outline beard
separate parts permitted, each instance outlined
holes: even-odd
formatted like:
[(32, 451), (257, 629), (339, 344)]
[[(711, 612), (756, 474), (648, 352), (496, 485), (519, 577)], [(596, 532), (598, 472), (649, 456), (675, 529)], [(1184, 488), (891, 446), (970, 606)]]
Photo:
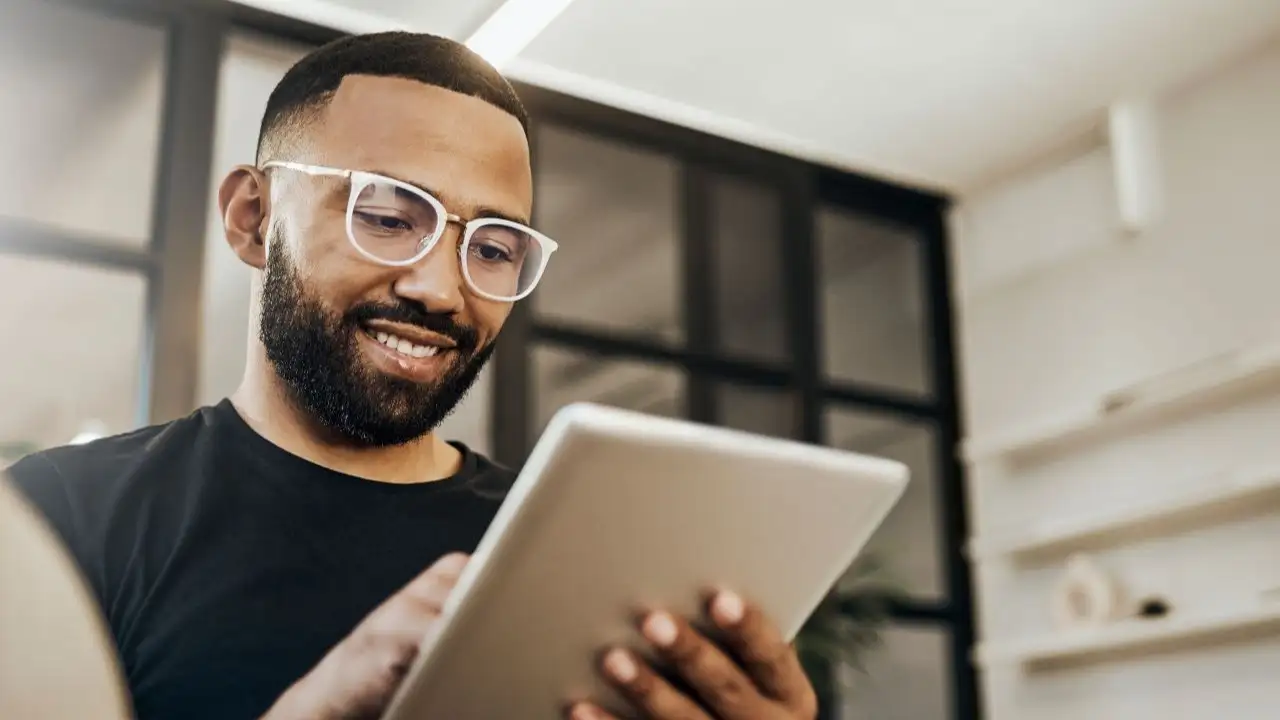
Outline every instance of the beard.
[[(305, 288), (277, 230), (270, 241), (262, 294), (259, 338), (291, 401), (321, 428), (337, 440), (354, 447), (384, 447), (405, 444), (433, 431), (456, 407), (470, 389), (493, 351), (493, 343), (480, 348), (477, 330), (458, 323), (449, 315), (428, 312), (421, 304), (410, 301), (396, 303), (362, 302), (339, 314), (327, 310), (322, 302)], [(420, 383), (388, 375), (369, 366), (362, 356), (357, 333), (365, 332), (362, 324), (375, 318), (415, 325), (448, 337), (457, 345), (448, 351), (454, 359), (441, 376), (432, 383)]]

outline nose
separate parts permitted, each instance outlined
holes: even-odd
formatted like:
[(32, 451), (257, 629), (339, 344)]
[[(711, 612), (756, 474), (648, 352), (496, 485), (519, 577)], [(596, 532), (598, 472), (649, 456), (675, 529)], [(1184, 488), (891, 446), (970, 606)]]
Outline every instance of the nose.
[(457, 251), (461, 231), (450, 224), (428, 254), (397, 279), (393, 288), (396, 294), (421, 303), (428, 312), (453, 315), (462, 311), (464, 302), (464, 280)]

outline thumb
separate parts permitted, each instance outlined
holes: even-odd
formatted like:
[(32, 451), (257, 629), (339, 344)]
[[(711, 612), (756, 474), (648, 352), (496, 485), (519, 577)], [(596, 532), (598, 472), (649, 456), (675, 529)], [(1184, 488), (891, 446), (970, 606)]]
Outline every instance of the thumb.
[(427, 573), (439, 573), (447, 575), (459, 575), (470, 559), (470, 555), (459, 552), (455, 552), (446, 555), (440, 558), (428, 568)]
[(453, 553), (442, 557), (406, 585), (401, 593), (417, 600), (438, 608), (453, 588), (469, 560), (469, 555), (461, 553)]

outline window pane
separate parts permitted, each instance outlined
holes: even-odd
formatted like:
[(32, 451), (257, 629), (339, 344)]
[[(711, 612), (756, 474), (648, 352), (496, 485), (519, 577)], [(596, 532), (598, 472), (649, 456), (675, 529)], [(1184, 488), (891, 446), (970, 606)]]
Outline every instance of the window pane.
[(779, 194), (769, 187), (728, 176), (712, 178), (710, 192), (712, 241), (715, 261), (716, 311), (719, 348), (727, 353), (754, 359), (784, 362), (790, 357), (787, 333), (785, 292), (783, 287), (782, 204)]
[(798, 432), (797, 397), (789, 391), (769, 388), (760, 388), (721, 383), (715, 386), (718, 424), (731, 428), (759, 434), (793, 439)]
[(66, 444), (83, 431), (108, 434), (133, 430), (137, 421), (138, 382), (145, 307), (146, 283), (142, 275), (39, 259), (0, 255), (0, 337), (5, 338), (5, 352), (0, 355), (0, 394), (3, 410), (0, 414), (0, 465), (24, 451)]
[(540, 125), (536, 139), (536, 225), (560, 245), (532, 299), (538, 316), (547, 320), (586, 325), (623, 334), (678, 343), (685, 337), (683, 328), (678, 163), (671, 158), (560, 128)]
[[(221, 212), (211, 199), (207, 221), (203, 286), (200, 379), (198, 391), (198, 404), (213, 404), (232, 393), (241, 382), (247, 350), (252, 271), (232, 252), (225, 239)], [(251, 35), (236, 34), (227, 41), (220, 70), (211, 187), (218, 188), (227, 173), (237, 164), (254, 162), (259, 126), (270, 92), (290, 66), (305, 54), (305, 48)]]
[(926, 324), (922, 250), (913, 230), (833, 209), (822, 209), (817, 218), (817, 255), (822, 331), (823, 361), (826, 375), (834, 379), (875, 385), (920, 395), (931, 393)]
[(945, 597), (946, 582), (941, 554), (941, 521), (938, 504), (935, 465), (936, 433), (931, 425), (905, 421), (841, 408), (827, 411), (826, 423), (829, 445), (902, 462), (908, 466), (911, 476), (903, 496), (863, 551), (865, 556), (874, 556), (887, 570), (895, 584), (915, 598), (925, 600), (937, 600)]
[(949, 634), (945, 629), (899, 626), (891, 626), (881, 631), (882, 645), (865, 651), (860, 657), (862, 668), (842, 667), (838, 672), (843, 720), (945, 720), (954, 717), (950, 701), (953, 679), (951, 675)]
[(641, 362), (601, 358), (571, 350), (538, 346), (533, 352), (533, 363), (535, 392), (534, 435), (539, 435), (556, 411), (573, 401), (588, 401), (668, 417), (686, 417), (686, 377), (682, 370)]
[(0, 157), (5, 158), (5, 171), (0, 174), (0, 214), (49, 225), (119, 245), (142, 249), (148, 241), (160, 123), (165, 47), (165, 30), (46, 0), (12, 0), (6, 4), (0, 24), (0, 67), (5, 68), (4, 98), (0, 105)]

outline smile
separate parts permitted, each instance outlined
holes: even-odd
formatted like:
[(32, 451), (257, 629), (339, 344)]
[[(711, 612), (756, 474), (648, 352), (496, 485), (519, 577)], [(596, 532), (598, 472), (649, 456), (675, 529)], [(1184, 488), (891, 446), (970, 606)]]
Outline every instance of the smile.
[(418, 358), (432, 357), (438, 354), (441, 348), (433, 345), (420, 345), (386, 332), (365, 330), (367, 335), (396, 353), (407, 357)]

